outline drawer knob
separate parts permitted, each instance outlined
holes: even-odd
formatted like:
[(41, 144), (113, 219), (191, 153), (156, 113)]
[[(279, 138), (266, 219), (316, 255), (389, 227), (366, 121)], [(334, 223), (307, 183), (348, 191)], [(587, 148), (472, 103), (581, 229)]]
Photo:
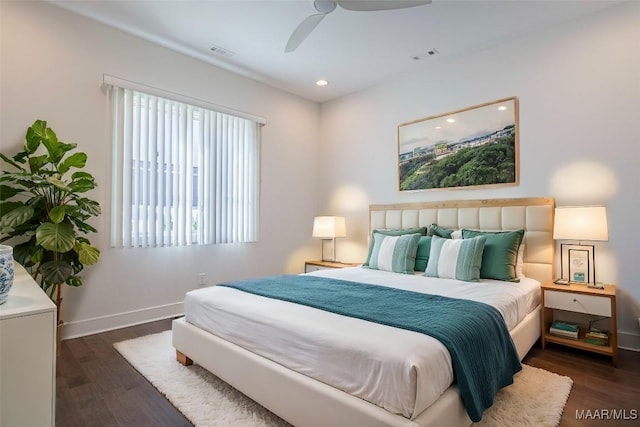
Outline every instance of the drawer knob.
[(577, 302), (577, 298), (576, 300), (574, 297), (573, 302)]

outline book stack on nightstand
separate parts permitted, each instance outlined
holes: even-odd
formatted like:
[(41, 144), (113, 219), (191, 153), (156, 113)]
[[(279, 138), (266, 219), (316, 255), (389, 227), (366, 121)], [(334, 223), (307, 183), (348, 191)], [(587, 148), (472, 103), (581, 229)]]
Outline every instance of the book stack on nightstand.
[(553, 321), (549, 329), (549, 333), (552, 335), (559, 336), (571, 339), (578, 340), (579, 334), (579, 326), (575, 324), (563, 322)]
[(585, 343), (602, 346), (609, 346), (609, 336), (608, 332), (595, 329), (592, 329), (586, 333), (584, 339)]

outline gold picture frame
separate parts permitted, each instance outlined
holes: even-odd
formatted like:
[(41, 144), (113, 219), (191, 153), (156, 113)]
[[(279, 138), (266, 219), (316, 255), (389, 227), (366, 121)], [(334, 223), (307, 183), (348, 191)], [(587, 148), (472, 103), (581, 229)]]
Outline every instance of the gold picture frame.
[(510, 97), (398, 125), (397, 135), (398, 143), (398, 191), (432, 190), (437, 189), (466, 189), (519, 184), (519, 143), (518, 98)]

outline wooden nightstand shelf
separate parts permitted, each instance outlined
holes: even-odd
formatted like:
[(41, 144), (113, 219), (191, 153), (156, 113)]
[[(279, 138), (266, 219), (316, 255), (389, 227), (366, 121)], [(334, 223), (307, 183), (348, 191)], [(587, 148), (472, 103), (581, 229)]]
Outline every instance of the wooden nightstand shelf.
[(355, 267), (361, 264), (355, 263), (347, 263), (328, 261), (305, 261), (305, 273), (326, 269), (334, 269), (338, 268)]
[[(559, 285), (550, 282), (541, 285), (541, 303), (542, 307), (541, 320), (541, 336), (542, 348), (546, 348), (546, 343), (550, 342), (610, 356), (614, 365), (617, 365), (618, 352), (617, 346), (616, 297), (616, 290), (615, 285), (605, 285), (604, 289), (589, 288), (582, 284)], [(549, 334), (549, 329), (554, 319), (554, 310), (561, 310), (565, 312), (581, 313), (595, 319), (606, 317), (610, 319), (609, 334), (609, 346), (596, 345), (584, 342), (584, 335), (588, 329), (588, 325), (581, 322), (573, 322), (580, 323), (580, 333), (578, 341)], [(556, 320), (564, 320), (560, 314)]]

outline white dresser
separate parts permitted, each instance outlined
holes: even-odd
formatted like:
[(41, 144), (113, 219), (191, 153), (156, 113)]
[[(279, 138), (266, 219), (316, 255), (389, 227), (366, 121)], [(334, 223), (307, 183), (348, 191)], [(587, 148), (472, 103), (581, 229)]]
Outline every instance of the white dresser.
[(55, 425), (55, 360), (56, 306), (21, 265), (15, 264), (15, 276), (13, 286), (5, 303), (0, 306), (0, 427), (42, 427)]

